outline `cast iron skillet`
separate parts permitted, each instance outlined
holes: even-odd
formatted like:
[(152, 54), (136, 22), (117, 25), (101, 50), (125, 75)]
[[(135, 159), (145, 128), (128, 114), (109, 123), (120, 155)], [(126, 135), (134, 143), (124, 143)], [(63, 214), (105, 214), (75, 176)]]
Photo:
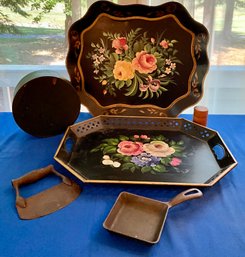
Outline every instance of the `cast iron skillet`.
[(169, 209), (170, 208), (183, 202), (189, 200), (201, 197), (203, 194), (199, 189), (193, 188), (182, 192), (168, 202), (162, 202), (152, 199), (133, 194), (126, 192), (122, 192), (119, 196), (106, 219), (103, 224), (104, 228), (110, 231), (114, 232), (149, 243), (153, 244), (158, 242), (160, 238)]

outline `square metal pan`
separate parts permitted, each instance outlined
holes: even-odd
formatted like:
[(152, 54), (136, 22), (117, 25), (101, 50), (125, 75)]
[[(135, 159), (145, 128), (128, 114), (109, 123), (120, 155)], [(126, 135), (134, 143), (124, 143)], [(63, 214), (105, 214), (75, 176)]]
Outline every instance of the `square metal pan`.
[(122, 192), (118, 197), (110, 212), (105, 220), (103, 224), (104, 228), (110, 231), (149, 243), (154, 244), (159, 242), (168, 213), (169, 209), (185, 201), (194, 199), (202, 196), (202, 192), (195, 188), (191, 188), (180, 193), (168, 202), (163, 202), (137, 195), (126, 192)]

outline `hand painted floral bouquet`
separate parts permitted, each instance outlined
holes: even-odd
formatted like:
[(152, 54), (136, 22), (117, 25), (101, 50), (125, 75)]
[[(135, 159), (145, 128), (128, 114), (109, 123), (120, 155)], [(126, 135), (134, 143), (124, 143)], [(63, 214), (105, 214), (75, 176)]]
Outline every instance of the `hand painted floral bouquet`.
[[(116, 168), (121, 168), (121, 170), (127, 170), (133, 172), (138, 170), (144, 173), (150, 172), (151, 174), (155, 174), (164, 172), (168, 172), (168, 166), (174, 169), (178, 172), (183, 172), (179, 167), (182, 162), (182, 158), (188, 157), (184, 151), (185, 149), (184, 143), (182, 140), (178, 141), (170, 140), (164, 137), (163, 135), (153, 136), (150, 137), (146, 135), (134, 135), (130, 137), (124, 135), (120, 135), (114, 138), (109, 138), (103, 139), (101, 144), (94, 148), (90, 151), (91, 153), (98, 152), (102, 152), (102, 156), (101, 161), (103, 165), (110, 166)], [(184, 174), (189, 171), (184, 170)]]
[(167, 91), (167, 86), (175, 84), (174, 79), (174, 75), (179, 75), (177, 68), (177, 63), (181, 64), (182, 63), (176, 56), (178, 50), (174, 47), (178, 40), (171, 39), (171, 40), (164, 37), (164, 32), (155, 37), (148, 37), (147, 32), (143, 32), (141, 28), (137, 28), (124, 35), (117, 33), (113, 34), (108, 32), (103, 32), (103, 38), (99, 38), (99, 42), (97, 43), (92, 42), (90, 46), (94, 49), (85, 56), (92, 60), (94, 79), (99, 81), (104, 95), (109, 94), (116, 97), (118, 91), (123, 90), (123, 94), (126, 96), (137, 96), (143, 99), (157, 97), (161, 96), (163, 92)]

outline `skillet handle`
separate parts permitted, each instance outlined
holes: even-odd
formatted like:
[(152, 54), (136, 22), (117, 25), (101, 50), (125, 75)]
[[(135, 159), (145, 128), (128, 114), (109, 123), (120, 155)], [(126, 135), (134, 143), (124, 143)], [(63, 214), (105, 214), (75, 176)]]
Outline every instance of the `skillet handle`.
[(203, 195), (201, 191), (199, 189), (195, 188), (191, 188), (191, 189), (186, 190), (182, 192), (169, 201), (168, 204), (169, 207), (172, 207), (188, 200), (190, 200), (202, 197)]
[(26, 206), (26, 202), (25, 198), (20, 195), (20, 191), (19, 190), (20, 186), (27, 184), (30, 184), (39, 180), (43, 178), (52, 173), (61, 178), (65, 184), (69, 185), (73, 184), (72, 183), (69, 178), (66, 177), (59, 173), (54, 169), (53, 165), (48, 165), (47, 167), (36, 170), (34, 170), (17, 179), (13, 179), (12, 182), (12, 184), (14, 188), (16, 191), (16, 205), (17, 205), (22, 208), (25, 208)]

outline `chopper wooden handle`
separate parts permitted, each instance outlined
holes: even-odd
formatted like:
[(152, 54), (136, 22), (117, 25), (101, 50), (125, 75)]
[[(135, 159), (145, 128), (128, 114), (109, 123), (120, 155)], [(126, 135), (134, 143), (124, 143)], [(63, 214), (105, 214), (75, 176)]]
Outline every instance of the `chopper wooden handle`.
[(182, 192), (176, 196), (168, 202), (169, 207), (172, 207), (185, 201), (190, 200), (197, 198), (199, 198), (203, 196), (202, 192), (198, 189), (196, 188), (192, 188), (187, 190), (186, 190)]
[(52, 173), (62, 178), (64, 184), (71, 185), (72, 183), (70, 179), (57, 172), (54, 168), (53, 165), (48, 165), (47, 167), (36, 170), (34, 170), (21, 177), (17, 179), (12, 180), (12, 184), (16, 191), (16, 204), (21, 207), (23, 208), (26, 207), (26, 202), (24, 197), (20, 196), (19, 188), (21, 185), (30, 184), (39, 180), (43, 178)]
[(25, 184), (30, 184), (39, 180), (45, 177), (51, 173), (53, 172), (53, 166), (51, 165), (48, 166), (37, 170), (34, 170), (17, 179), (12, 180), (12, 183), (14, 187), (18, 187)]

